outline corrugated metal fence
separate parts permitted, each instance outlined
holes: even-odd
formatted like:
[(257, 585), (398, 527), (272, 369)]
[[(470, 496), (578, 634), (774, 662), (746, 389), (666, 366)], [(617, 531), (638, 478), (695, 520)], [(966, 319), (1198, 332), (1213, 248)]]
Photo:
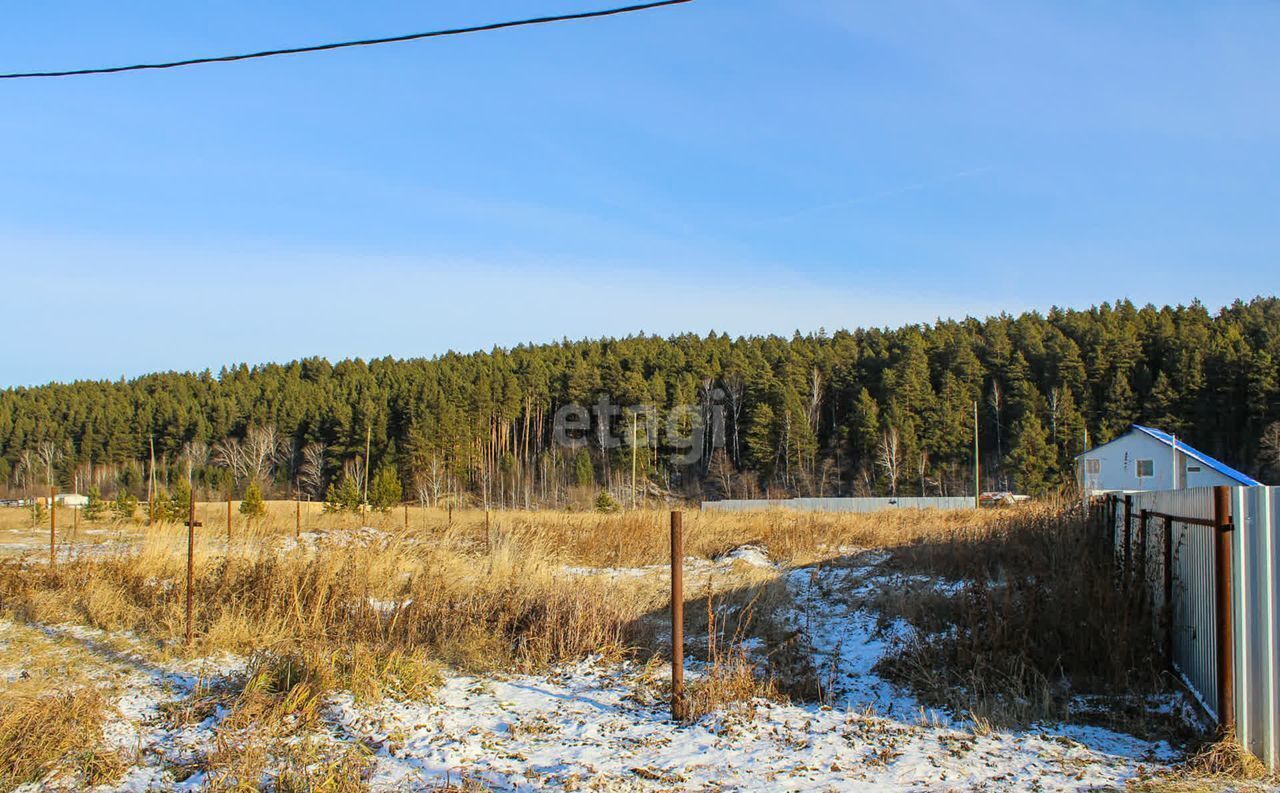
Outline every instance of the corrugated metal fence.
[(878, 497), (762, 499), (740, 499), (703, 502), (700, 507), (704, 510), (741, 511), (759, 511), (779, 509), (832, 512), (872, 512), (894, 509), (959, 509), (974, 508), (973, 496), (962, 497), (904, 497), (900, 498)]
[(1280, 509), (1279, 488), (1239, 487), (1147, 492), (1108, 497), (1105, 508), (1124, 585), (1145, 585), (1166, 640), (1166, 651), (1173, 669), (1214, 720), (1233, 722), (1240, 742), (1275, 771), (1280, 770), (1280, 567)]

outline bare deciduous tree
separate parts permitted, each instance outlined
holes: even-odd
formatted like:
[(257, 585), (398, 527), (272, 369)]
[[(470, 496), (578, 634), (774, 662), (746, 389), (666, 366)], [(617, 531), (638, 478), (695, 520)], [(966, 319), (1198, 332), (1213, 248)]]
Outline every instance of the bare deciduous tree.
[(36, 456), (45, 470), (45, 484), (52, 487), (55, 481), (54, 468), (61, 459), (62, 452), (52, 440), (46, 440), (37, 445)]
[(416, 472), (414, 478), (415, 489), (421, 505), (437, 505), (448, 490), (449, 482), (448, 473), (438, 457), (433, 455), (426, 467)]
[(15, 478), (23, 489), (28, 491), (35, 486), (41, 465), (38, 456), (34, 451), (28, 449), (20, 452), (14, 471)]
[(712, 478), (722, 499), (728, 499), (733, 498), (733, 486), (735, 470), (724, 449), (717, 449), (713, 451), (709, 468), (709, 474)]
[(741, 465), (739, 446), (739, 423), (745, 389), (745, 382), (743, 376), (737, 372), (730, 372), (721, 379), (721, 383), (728, 400), (733, 423), (732, 452), (733, 461), (735, 465)]
[(215, 464), (230, 471), (234, 479), (241, 479), (244, 475), (244, 456), (241, 441), (236, 438), (227, 438), (213, 445), (212, 458)]
[(365, 475), (365, 462), (362, 456), (356, 456), (344, 462), (343, 467), (344, 477), (350, 478), (358, 484), (364, 481)]
[(299, 487), (312, 498), (319, 499), (323, 496), (323, 490), (325, 482), (325, 446), (317, 441), (305, 445), (302, 450), (298, 476)]
[(889, 426), (882, 433), (877, 452), (877, 464), (884, 472), (890, 483), (891, 495), (896, 496), (897, 483), (901, 473), (902, 463), (902, 453), (899, 435), (895, 427)]
[(184, 444), (179, 453), (179, 459), (185, 468), (188, 487), (193, 484), (194, 470), (207, 464), (210, 457), (210, 450), (208, 445), (202, 441), (193, 439)]
[(270, 478), (282, 456), (287, 450), (285, 442), (273, 424), (256, 427), (250, 427), (241, 444), (245, 474), (262, 485)]

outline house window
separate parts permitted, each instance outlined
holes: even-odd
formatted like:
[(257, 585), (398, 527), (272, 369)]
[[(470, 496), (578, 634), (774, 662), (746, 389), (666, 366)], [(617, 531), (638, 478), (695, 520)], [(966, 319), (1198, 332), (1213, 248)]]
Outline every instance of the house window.
[(1197, 473), (1201, 472), (1201, 466), (1187, 466), (1186, 471), (1189, 473)]
[(1150, 459), (1140, 459), (1136, 461), (1136, 474), (1138, 478), (1150, 477), (1154, 475), (1154, 461)]
[(1089, 475), (1100, 475), (1101, 461), (1097, 459), (1086, 459), (1085, 464), (1085, 472)]

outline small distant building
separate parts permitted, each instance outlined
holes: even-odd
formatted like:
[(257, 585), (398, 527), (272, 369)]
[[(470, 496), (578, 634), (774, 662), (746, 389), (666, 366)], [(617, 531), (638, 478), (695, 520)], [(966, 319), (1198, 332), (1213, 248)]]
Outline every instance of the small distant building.
[(77, 508), (82, 508), (88, 505), (89, 500), (87, 495), (72, 493), (64, 493), (55, 495), (55, 500), (57, 504), (64, 507)]
[(1135, 424), (1123, 435), (1076, 456), (1081, 486), (1086, 494), (1120, 491), (1142, 491), (1184, 489), (1221, 485), (1234, 486), (1255, 486), (1261, 483), (1160, 430)]

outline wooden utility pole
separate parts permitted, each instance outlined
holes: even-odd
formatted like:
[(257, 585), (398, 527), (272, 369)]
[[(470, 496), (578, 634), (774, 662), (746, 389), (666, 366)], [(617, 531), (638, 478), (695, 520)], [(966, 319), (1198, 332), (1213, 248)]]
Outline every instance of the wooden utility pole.
[(676, 509), (670, 513), (671, 578), (672, 666), (672, 694), (671, 707), (673, 720), (684, 721), (686, 710), (683, 659), (684, 628), (682, 563), (683, 559), (683, 544), (682, 513)]
[(56, 511), (55, 488), (51, 486), (49, 490), (50, 524), (50, 563), (51, 569), (56, 563)]
[(150, 527), (153, 521), (154, 507), (154, 490), (155, 472), (154, 437), (152, 434), (149, 438), (150, 457), (148, 487), (148, 511), (147, 526)]
[(194, 491), (192, 493), (190, 499), (188, 522), (187, 556), (186, 609), (186, 619), (185, 642), (188, 647), (193, 643), (193, 599), (194, 577), (194, 529), (201, 525), (196, 519)]
[(633, 423), (631, 443), (631, 504), (633, 510), (637, 509), (637, 484), (636, 480), (637, 472), (637, 450), (636, 446), (637, 434), (637, 414), (633, 412)]
[(975, 487), (974, 502), (975, 508), (980, 508), (980, 478), (979, 455), (979, 435), (978, 412), (978, 402), (975, 400), (973, 404), (973, 452), (974, 486)]
[(366, 442), (366, 452), (364, 464), (363, 479), (363, 494), (361, 510), (363, 516), (365, 510), (365, 506), (368, 502), (368, 487), (370, 463), (371, 441), (371, 425), (367, 427)]

